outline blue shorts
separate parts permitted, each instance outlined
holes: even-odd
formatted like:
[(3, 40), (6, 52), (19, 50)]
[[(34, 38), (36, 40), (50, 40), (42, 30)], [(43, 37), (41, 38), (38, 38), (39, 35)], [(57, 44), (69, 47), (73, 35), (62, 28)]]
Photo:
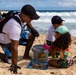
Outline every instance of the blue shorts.
[(20, 39), (28, 39), (30, 32), (30, 30), (27, 30), (23, 29), (20, 36)]
[(20, 43), (20, 45), (24, 44), (28, 44), (27, 43), (26, 41), (22, 41), (21, 39), (27, 39), (27, 41), (30, 34), (30, 30), (22, 30), (20, 37), (19, 45)]
[[(3, 45), (1, 46), (4, 52), (4, 53), (7, 57), (11, 56), (11, 44), (5, 44), (7, 45)], [(26, 30), (22, 30), (20, 37), (20, 39), (24, 39), (28, 39), (29, 35), (30, 35), (30, 31)], [(22, 44), (27, 44), (27, 42), (26, 41), (22, 41), (20, 40), (19, 42), (20, 46)]]

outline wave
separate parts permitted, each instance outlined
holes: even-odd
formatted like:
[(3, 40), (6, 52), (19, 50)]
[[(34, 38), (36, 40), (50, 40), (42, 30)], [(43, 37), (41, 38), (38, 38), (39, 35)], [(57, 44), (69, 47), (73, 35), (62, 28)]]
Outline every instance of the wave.
[(56, 15), (60, 16), (64, 21), (64, 25), (66, 25), (69, 29), (72, 36), (76, 36), (76, 11), (72, 12), (54, 12), (56, 11), (52, 12), (47, 12), (49, 11), (45, 12), (41, 11), (43, 12), (41, 12), (37, 11), (37, 14), (41, 17), (37, 20), (33, 20), (32, 22), (34, 27), (41, 33), (46, 33), (48, 29), (51, 24), (51, 18)]
[(73, 28), (70, 32), (71, 36), (72, 36), (76, 37), (76, 30), (74, 29)]
[(63, 16), (73, 16), (71, 15), (76, 16), (76, 12), (41, 12), (37, 11), (37, 15), (38, 14), (41, 16), (52, 16), (56, 15)]
[[(34, 22), (40, 22), (38, 23), (42, 22), (49, 23), (52, 21), (50, 19), (45, 17), (46, 18), (41, 19), (43, 18), (41, 18), (37, 20), (32, 21)], [(69, 18), (65, 18), (64, 21), (66, 23), (76, 23), (76, 18), (71, 18), (73, 19)]]
[(51, 18), (56, 15), (60, 16), (61, 17), (65, 20), (66, 23), (73, 23), (74, 22), (75, 24), (76, 20), (76, 12), (41, 12), (37, 11), (37, 14), (40, 15), (40, 19), (36, 21), (33, 22), (50, 22)]

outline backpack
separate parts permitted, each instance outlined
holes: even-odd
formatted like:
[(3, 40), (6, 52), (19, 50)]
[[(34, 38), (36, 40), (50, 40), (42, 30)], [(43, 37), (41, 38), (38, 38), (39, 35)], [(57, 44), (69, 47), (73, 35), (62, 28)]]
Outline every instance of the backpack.
[(14, 15), (16, 14), (18, 13), (16, 13), (12, 10), (13, 11), (10, 11), (6, 14), (1, 15), (6, 18), (0, 22), (0, 33), (2, 33), (3, 28), (6, 23), (12, 18), (15, 20), (21, 25), (20, 19), (16, 16)]

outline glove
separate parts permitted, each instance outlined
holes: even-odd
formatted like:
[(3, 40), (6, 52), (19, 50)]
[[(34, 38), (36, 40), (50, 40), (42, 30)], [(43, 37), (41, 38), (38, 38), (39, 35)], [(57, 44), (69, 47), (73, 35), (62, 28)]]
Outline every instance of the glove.
[(22, 69), (20, 67), (15, 64), (16, 65), (11, 65), (9, 70), (14, 73), (17, 74), (17, 69)]
[(31, 23), (27, 23), (26, 26), (27, 24), (27, 28), (30, 28), (32, 34), (36, 36), (34, 37), (38, 37), (39, 35), (38, 31), (35, 29), (34, 30), (34, 26), (33, 28)]
[(39, 36), (39, 32), (35, 29), (32, 29), (31, 32), (34, 36), (35, 34), (35, 37), (38, 37)]

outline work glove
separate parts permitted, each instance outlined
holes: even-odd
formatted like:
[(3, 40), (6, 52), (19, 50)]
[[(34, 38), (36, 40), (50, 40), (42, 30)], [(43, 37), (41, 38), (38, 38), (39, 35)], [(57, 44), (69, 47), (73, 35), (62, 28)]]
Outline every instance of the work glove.
[(39, 36), (39, 32), (35, 29), (31, 29), (31, 33), (34, 35), (36, 36), (34, 37), (38, 37)]
[(30, 23), (28, 24), (26, 24), (28, 29), (30, 29), (32, 34), (36, 37), (40, 36), (39, 35), (39, 33), (34, 27), (33, 28), (31, 23)]
[(11, 65), (9, 70), (15, 74), (17, 74), (17, 69), (22, 69), (20, 67), (15, 64), (16, 65)]

